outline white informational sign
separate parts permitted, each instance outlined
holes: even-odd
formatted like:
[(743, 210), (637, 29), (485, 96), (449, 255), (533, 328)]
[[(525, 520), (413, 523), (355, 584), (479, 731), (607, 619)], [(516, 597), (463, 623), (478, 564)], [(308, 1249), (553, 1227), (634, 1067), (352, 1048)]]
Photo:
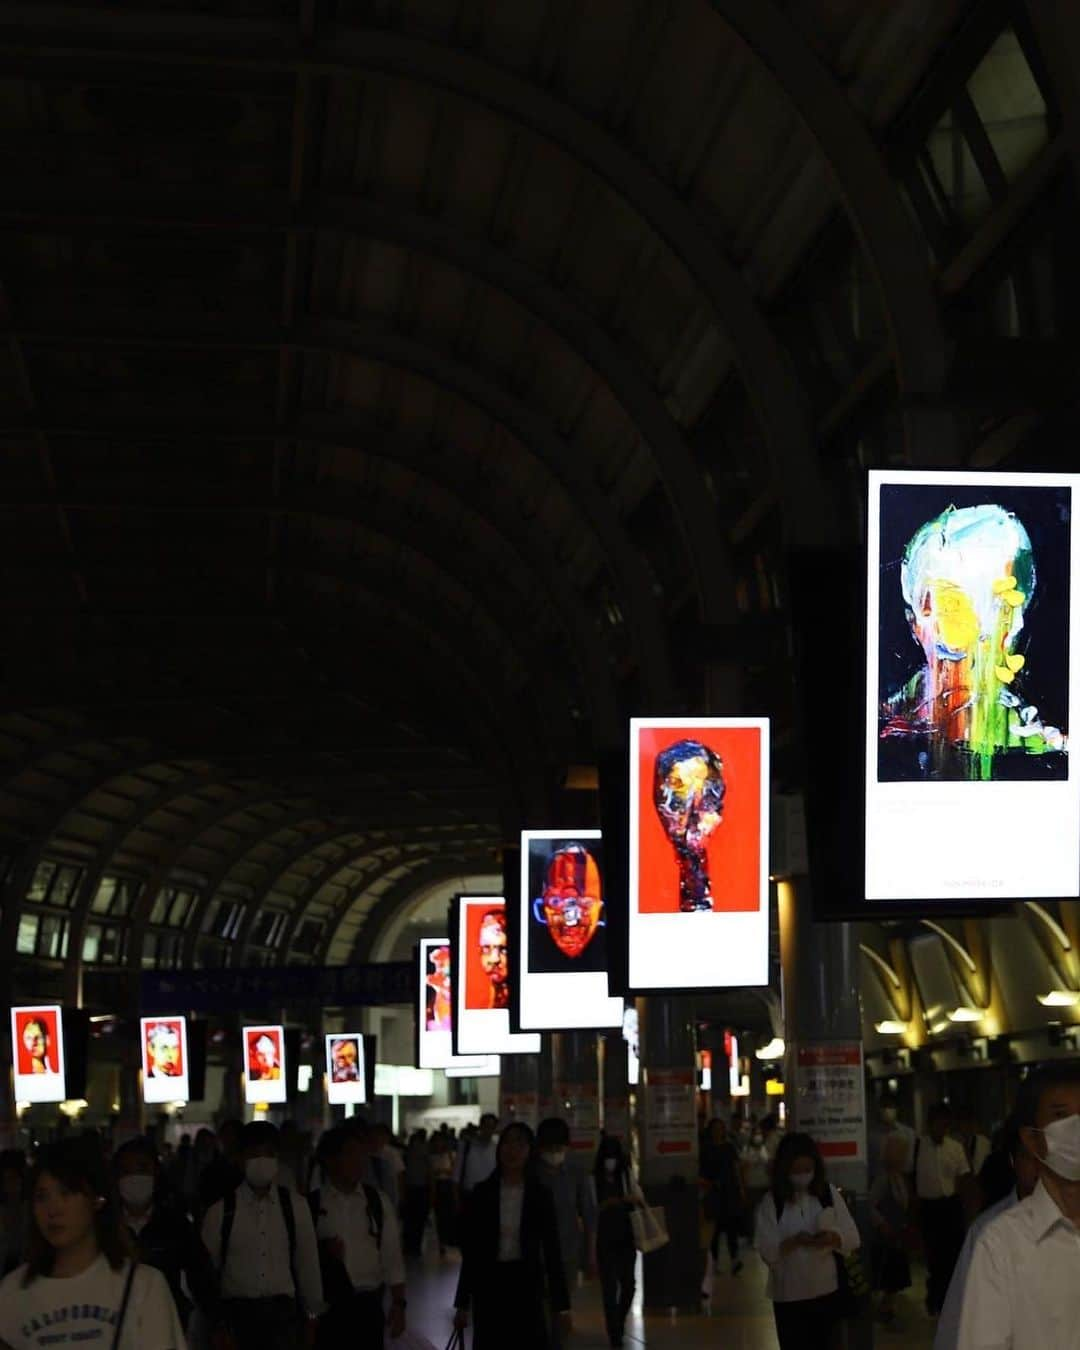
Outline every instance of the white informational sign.
[(866, 1162), (866, 1120), (862, 1046), (860, 1042), (801, 1044), (797, 1047), (795, 1097), (792, 1107), (797, 1129), (811, 1135), (817, 1143), (823, 1158), (853, 1162)]
[(31, 1005), (11, 1008), (11, 1024), (14, 1101), (30, 1103), (48, 1103), (66, 1101), (66, 1080), (61, 1007), (57, 1005)]
[(977, 901), (1077, 897), (1080, 892), (1080, 773), (1070, 773), (1069, 734), (1080, 722), (1080, 667), (1078, 663), (1080, 583), (1073, 513), (1079, 474), (884, 471), (869, 474), (865, 780), (865, 893), (867, 900)]
[(769, 720), (762, 718), (634, 718), (630, 723), (629, 806), (628, 970), (630, 988), (640, 991), (765, 985), (768, 978)]
[(287, 1099), (286, 1059), (284, 1029), (281, 1025), (248, 1026), (242, 1029), (245, 1067), (245, 1101), (249, 1104), (284, 1104)]
[(365, 1051), (363, 1033), (341, 1032), (325, 1035), (327, 1099), (329, 1105), (361, 1105), (367, 1103)]
[(509, 1017), (509, 964), (505, 903), (503, 897), (481, 896), (461, 896), (457, 905), (457, 954), (458, 986), (454, 991), (454, 1015), (457, 1054), (464, 1056), (523, 1053), (540, 1053), (541, 1035), (511, 1032)]
[(143, 1098), (147, 1104), (161, 1104), (189, 1101), (189, 1066), (187, 1032), (187, 1018), (181, 1015), (140, 1018)]
[(646, 1096), (646, 1149), (649, 1157), (662, 1158), (691, 1154), (695, 1151), (697, 1134), (695, 1069), (691, 1068), (646, 1068), (643, 1073)]
[(416, 1010), (417, 1026), (418, 1068), (474, 1070), (477, 1076), (491, 1076), (490, 1057), (461, 1057), (453, 1055), (452, 1026), (453, 1005), (450, 938), (423, 938), (418, 945), (418, 1002)]
[(521, 877), (519, 909), (520, 956), (519, 1021), (522, 1030), (588, 1030), (620, 1027), (624, 1000), (608, 995), (608, 942), (604, 907), (601, 832), (597, 830), (559, 831), (524, 831), (521, 836)]

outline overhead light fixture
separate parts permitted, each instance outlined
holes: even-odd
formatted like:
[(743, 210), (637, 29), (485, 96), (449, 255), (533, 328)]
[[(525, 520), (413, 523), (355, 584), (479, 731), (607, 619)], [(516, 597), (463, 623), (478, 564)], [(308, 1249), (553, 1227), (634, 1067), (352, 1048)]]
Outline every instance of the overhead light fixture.
[(908, 1023), (892, 1019), (886, 1019), (879, 1022), (875, 1023), (875, 1031), (880, 1034), (887, 1035), (903, 1035), (908, 1029)]
[(984, 1012), (968, 1005), (961, 1005), (948, 1011), (946, 1015), (949, 1021), (955, 1023), (972, 1023), (982, 1020)]
[(1045, 1007), (1071, 1007), (1080, 1002), (1080, 992), (1066, 989), (1053, 989), (1046, 994), (1037, 996), (1040, 1004)]
[(782, 1058), (785, 1052), (785, 1042), (783, 1038), (774, 1036), (769, 1043), (755, 1051), (755, 1058), (763, 1061), (774, 1060)]

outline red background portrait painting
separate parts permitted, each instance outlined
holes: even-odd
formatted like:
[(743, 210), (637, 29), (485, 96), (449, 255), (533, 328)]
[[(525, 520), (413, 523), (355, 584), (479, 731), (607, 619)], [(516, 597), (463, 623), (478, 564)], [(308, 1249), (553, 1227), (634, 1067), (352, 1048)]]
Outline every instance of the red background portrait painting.
[(483, 916), (492, 911), (504, 912), (505, 906), (501, 899), (469, 901), (466, 907), (466, 949), (464, 955), (465, 985), (465, 1007), (469, 1010), (486, 1010), (491, 1008), (491, 983), (480, 962), (480, 929)]
[(705, 844), (715, 912), (756, 912), (760, 905), (761, 817), (761, 730), (756, 727), (641, 727), (637, 749), (639, 770), (638, 817), (639, 913), (679, 913), (679, 870), (673, 846), (660, 820), (654, 802), (654, 769), (656, 756), (674, 742), (685, 739), (701, 741), (722, 759), (725, 790), (722, 820)]
[(265, 1077), (259, 1062), (257, 1044), (265, 1036), (273, 1043), (275, 1053), (274, 1058), (274, 1066), (278, 1071), (277, 1075), (270, 1074), (271, 1079), (280, 1078), (282, 1067), (282, 1051), (280, 1031), (274, 1027), (248, 1029), (246, 1051), (248, 1077), (254, 1081), (259, 1081)]
[(145, 1062), (147, 1073), (156, 1069), (161, 1074), (164, 1070), (164, 1066), (156, 1064), (153, 1044), (155, 1031), (159, 1028), (168, 1028), (175, 1038), (176, 1047), (173, 1064), (173, 1076), (182, 1076), (186, 1071), (183, 1052), (184, 1042), (182, 1032), (181, 1023), (175, 1019), (165, 1018), (147, 1022), (145, 1026)]
[(60, 1067), (59, 1061), (60, 1051), (56, 1013), (52, 1010), (28, 1010), (15, 1013), (15, 1046), (18, 1073), (28, 1075), (35, 1072), (30, 1052), (24, 1034), (27, 1023), (38, 1022), (43, 1027), (47, 1038), (46, 1059), (47, 1071), (57, 1073)]

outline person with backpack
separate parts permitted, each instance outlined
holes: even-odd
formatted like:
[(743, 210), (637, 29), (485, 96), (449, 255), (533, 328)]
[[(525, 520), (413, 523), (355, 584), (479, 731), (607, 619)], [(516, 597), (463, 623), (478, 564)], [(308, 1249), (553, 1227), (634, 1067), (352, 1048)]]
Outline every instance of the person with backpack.
[(830, 1345), (842, 1312), (837, 1257), (860, 1247), (859, 1233), (839, 1191), (828, 1183), (821, 1154), (812, 1138), (805, 1133), (785, 1134), (776, 1154), (771, 1191), (762, 1199), (757, 1213), (755, 1246), (769, 1270), (767, 1294), (773, 1301), (779, 1350), (822, 1350)]
[[(318, 1242), (327, 1310), (320, 1323), (318, 1350), (382, 1350), (386, 1331), (394, 1339), (404, 1334), (406, 1323), (405, 1273), (397, 1218), (392, 1200), (363, 1179), (372, 1138), (366, 1124), (353, 1122), (329, 1131), (320, 1143), (320, 1154), (327, 1182), (308, 1197)], [(385, 1311), (386, 1291), (390, 1294), (389, 1315)]]
[(32, 1217), (26, 1262), (0, 1282), (0, 1344), (11, 1350), (41, 1350), (59, 1345), (92, 1345), (111, 1350), (186, 1350), (186, 1341), (167, 1282), (158, 1270), (136, 1263), (122, 1225), (116, 1193), (98, 1139), (82, 1135), (46, 1147), (32, 1171), (29, 1187)]
[(220, 1279), (222, 1323), (216, 1337), (218, 1345), (233, 1350), (304, 1350), (314, 1344), (317, 1318), (325, 1308), (315, 1232), (309, 1207), (278, 1181), (279, 1131), (268, 1122), (252, 1122), (243, 1127), (239, 1147), (244, 1180), (208, 1210), (201, 1236)]

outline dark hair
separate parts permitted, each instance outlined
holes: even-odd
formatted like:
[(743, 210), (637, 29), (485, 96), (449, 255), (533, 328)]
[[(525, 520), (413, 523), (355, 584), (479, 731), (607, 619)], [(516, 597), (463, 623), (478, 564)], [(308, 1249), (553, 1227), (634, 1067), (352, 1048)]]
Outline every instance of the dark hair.
[(486, 1112), (481, 1115), (479, 1123), (481, 1127), (486, 1121), (490, 1121), (493, 1125), (498, 1126), (498, 1118), (494, 1113)]
[(809, 1134), (796, 1132), (784, 1135), (778, 1147), (773, 1167), (772, 1195), (779, 1215), (787, 1202), (793, 1199), (795, 1194), (790, 1178), (792, 1165), (798, 1157), (813, 1160), (814, 1174), (808, 1193), (816, 1198), (825, 1208), (832, 1204), (830, 1189), (826, 1177), (823, 1159), (815, 1142)]
[(559, 1117), (550, 1117), (540, 1122), (536, 1135), (536, 1141), (539, 1148), (565, 1146), (569, 1143), (570, 1137), (569, 1128), (565, 1120)]
[(242, 1127), (239, 1140), (239, 1152), (244, 1153), (269, 1147), (277, 1154), (280, 1150), (280, 1139), (278, 1130), (272, 1123), (265, 1121), (252, 1121)]
[(0, 1152), (0, 1172), (13, 1171), (25, 1175), (27, 1166), (25, 1153), (18, 1149), (5, 1149)]
[(954, 1113), (952, 1109), (947, 1102), (940, 1101), (930, 1105), (927, 1115), (927, 1124), (929, 1125), (939, 1121), (951, 1119)]
[[(119, 1206), (103, 1151), (96, 1136), (85, 1135), (55, 1143), (42, 1150), (31, 1173), (30, 1184), (30, 1201), (42, 1176), (52, 1176), (65, 1190), (85, 1194), (99, 1205), (94, 1214), (94, 1230), (99, 1249), (113, 1270), (119, 1270), (131, 1254), (130, 1245), (119, 1215)], [(27, 1250), (27, 1265), (22, 1287), (28, 1286), (36, 1277), (51, 1275), (56, 1252), (41, 1232), (36, 1221), (31, 1224)]]
[(113, 1158), (113, 1165), (114, 1171), (118, 1170), (118, 1164), (122, 1158), (134, 1156), (147, 1159), (153, 1163), (156, 1171), (158, 1160), (157, 1154), (151, 1142), (144, 1135), (128, 1140), (115, 1151)]
[(530, 1156), (526, 1163), (530, 1162), (535, 1141), (535, 1137), (531, 1127), (524, 1122), (515, 1120), (508, 1124), (501, 1133), (498, 1144), (496, 1154), (497, 1169), (501, 1169), (503, 1147), (508, 1140), (515, 1135), (520, 1135), (525, 1141), (528, 1147)]
[[(594, 1164), (594, 1178), (598, 1199), (602, 1201), (612, 1195), (624, 1193), (624, 1184), (629, 1172), (629, 1164), (620, 1139), (616, 1136), (603, 1133), (600, 1139)], [(609, 1175), (604, 1165), (605, 1160), (613, 1157), (617, 1161), (613, 1176)]]
[(1051, 1089), (1065, 1085), (1073, 1086), (1080, 1084), (1080, 1062), (1073, 1060), (1043, 1063), (1028, 1075), (1020, 1085), (1014, 1105), (1013, 1114), (1018, 1128), (1035, 1126), (1043, 1096)]

